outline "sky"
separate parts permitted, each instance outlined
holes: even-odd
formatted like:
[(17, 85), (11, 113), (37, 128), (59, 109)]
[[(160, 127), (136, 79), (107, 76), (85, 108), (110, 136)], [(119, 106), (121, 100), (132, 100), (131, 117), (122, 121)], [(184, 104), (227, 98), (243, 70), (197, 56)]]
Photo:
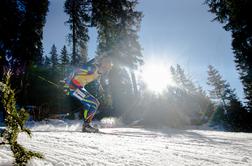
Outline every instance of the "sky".
[[(141, 25), (141, 29), (139, 33), (139, 40), (143, 49), (142, 51), (145, 62), (153, 61), (153, 59), (161, 61), (168, 65), (174, 65), (179, 64), (186, 72), (191, 77), (193, 81), (208, 90), (210, 88), (206, 85), (207, 77), (207, 66), (212, 65), (218, 70), (225, 80), (229, 82), (232, 88), (235, 88), (238, 95), (242, 100), (244, 96), (241, 83), (240, 82), (238, 73), (235, 68), (234, 57), (231, 45), (231, 33), (224, 30), (219, 22), (213, 22), (214, 15), (208, 11), (208, 6), (203, 4), (204, 0), (139, 0), (139, 3), (137, 7), (138, 10), (143, 12), (144, 16)], [(65, 23), (67, 16), (64, 12), (63, 6), (64, 2), (63, 0), (51, 0), (47, 17), (47, 21), (44, 30), (43, 42), (44, 46), (44, 52), (47, 56), (53, 43), (55, 44), (59, 53), (64, 44), (68, 46), (68, 51), (71, 51), (67, 41), (68, 27)], [(97, 35), (94, 29), (89, 30), (90, 39), (88, 47), (89, 58), (93, 57), (95, 53), (97, 43), (96, 41)]]

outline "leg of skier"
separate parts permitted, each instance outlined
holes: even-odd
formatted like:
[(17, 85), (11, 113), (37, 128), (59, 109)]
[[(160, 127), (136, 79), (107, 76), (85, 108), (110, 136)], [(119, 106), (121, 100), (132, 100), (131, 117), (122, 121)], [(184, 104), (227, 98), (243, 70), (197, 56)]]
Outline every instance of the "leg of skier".
[(87, 91), (83, 88), (77, 87), (79, 86), (74, 86), (74, 84), (70, 84), (70, 85), (67, 84), (63, 87), (65, 88), (64, 92), (68, 95), (70, 95), (76, 98), (83, 104), (84, 108), (85, 108), (83, 113), (84, 115), (84, 121), (82, 129), (82, 131), (87, 132), (98, 132), (98, 129), (92, 127), (90, 124), (100, 104), (98, 100)]
[(91, 94), (90, 96), (86, 96), (82, 101), (85, 106), (88, 109), (85, 109), (83, 114), (84, 116), (84, 121), (82, 129), (83, 132), (98, 132), (98, 129), (94, 128), (95, 127), (90, 126), (90, 122), (91, 123), (94, 116), (98, 108), (99, 104), (98, 100), (94, 97)]
[(90, 126), (90, 122), (91, 123), (94, 116), (100, 104), (98, 100), (88, 92), (86, 90), (82, 89), (84, 92), (86, 96), (84, 98), (83, 97), (81, 101), (85, 108), (86, 108), (83, 113), (84, 119), (84, 121), (82, 129), (83, 132), (98, 132), (98, 129), (94, 128), (95, 127)]

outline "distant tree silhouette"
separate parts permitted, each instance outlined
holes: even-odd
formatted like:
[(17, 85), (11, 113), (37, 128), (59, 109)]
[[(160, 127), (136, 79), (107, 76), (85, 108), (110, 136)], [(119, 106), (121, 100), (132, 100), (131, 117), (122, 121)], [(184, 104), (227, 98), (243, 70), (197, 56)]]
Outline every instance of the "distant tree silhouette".
[(67, 51), (65, 44), (61, 50), (61, 54), (60, 58), (61, 62), (62, 65), (66, 65), (69, 64), (70, 61), (69, 58)]
[(44, 65), (45, 67), (49, 67), (51, 64), (51, 59), (47, 56), (45, 56), (44, 61)]
[(51, 57), (52, 68), (55, 69), (58, 65), (58, 58), (57, 49), (55, 45), (53, 44), (51, 48), (51, 49), (50, 53)]
[(245, 97), (247, 100), (247, 105), (250, 110), (252, 110), (252, 75), (251, 77), (252, 69), (252, 55), (251, 57), (252, 49), (252, 20), (251, 16), (252, 12), (251, 7), (252, 9), (252, 1), (248, 0), (238, 1), (240, 0), (206, 0), (205, 3), (209, 6), (210, 10), (209, 11), (217, 15), (214, 20), (224, 24), (224, 29), (227, 31), (231, 31), (232, 35), (232, 45), (235, 56), (235, 60), (236, 66), (239, 72), (242, 83), (244, 87)]

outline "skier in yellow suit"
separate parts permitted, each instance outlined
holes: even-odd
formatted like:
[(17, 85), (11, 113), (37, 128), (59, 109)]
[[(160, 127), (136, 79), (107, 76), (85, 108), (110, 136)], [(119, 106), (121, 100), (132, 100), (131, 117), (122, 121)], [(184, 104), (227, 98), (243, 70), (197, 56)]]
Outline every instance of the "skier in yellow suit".
[(82, 127), (82, 131), (85, 132), (98, 132), (98, 129), (95, 128), (90, 125), (91, 122), (100, 104), (98, 100), (85, 89), (85, 86), (89, 83), (100, 78), (102, 75), (110, 71), (112, 67), (112, 63), (110, 58), (106, 56), (101, 58), (100, 58), (92, 63), (88, 63), (77, 69), (73, 72), (69, 78), (65, 79), (65, 81), (64, 90), (65, 94), (72, 96), (76, 98), (83, 104), (84, 108), (85, 108), (83, 113), (84, 115), (84, 122)]

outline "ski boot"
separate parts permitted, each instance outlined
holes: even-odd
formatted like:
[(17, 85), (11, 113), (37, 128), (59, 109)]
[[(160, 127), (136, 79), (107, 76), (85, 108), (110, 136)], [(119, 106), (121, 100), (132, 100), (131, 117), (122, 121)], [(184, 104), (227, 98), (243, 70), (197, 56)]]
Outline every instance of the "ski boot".
[(83, 124), (82, 128), (82, 132), (95, 133), (99, 132), (100, 131), (96, 128), (89, 125), (91, 124)]

